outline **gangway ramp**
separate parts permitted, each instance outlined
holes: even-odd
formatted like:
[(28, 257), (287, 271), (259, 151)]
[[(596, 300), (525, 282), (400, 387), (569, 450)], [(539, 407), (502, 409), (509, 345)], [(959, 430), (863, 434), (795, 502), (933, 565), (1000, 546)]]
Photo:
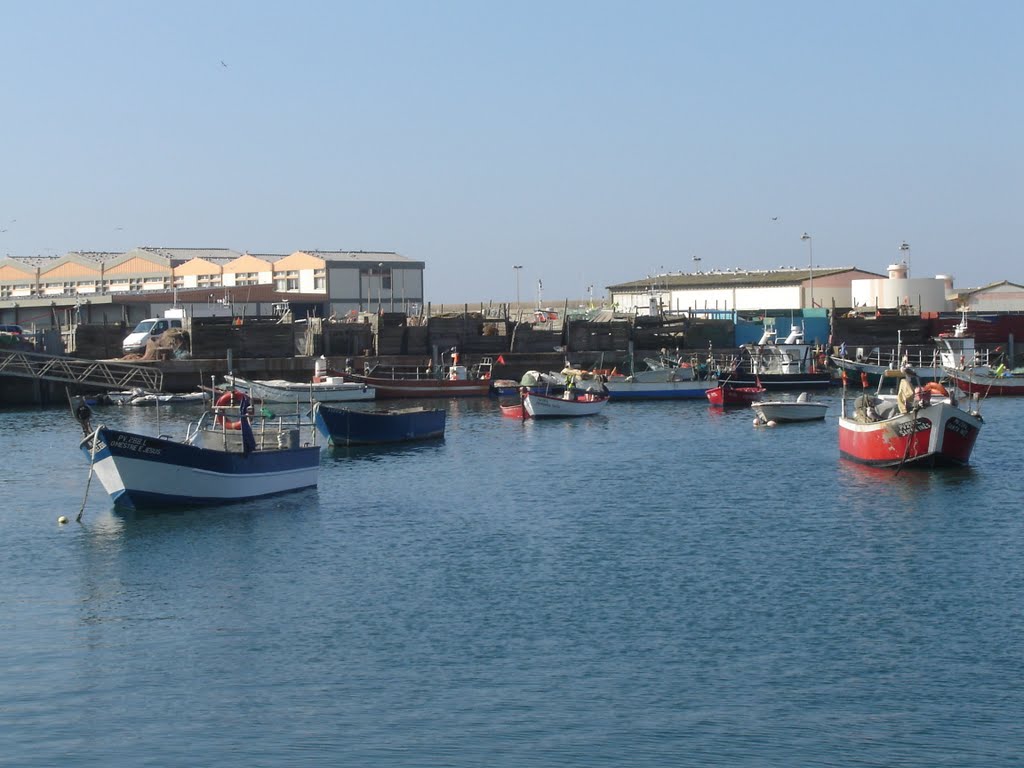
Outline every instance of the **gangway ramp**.
[(163, 372), (157, 368), (145, 366), (51, 355), (25, 351), (0, 349), (0, 374), (40, 380), (74, 383), (88, 389), (110, 389), (115, 390), (141, 388), (150, 391), (163, 391)]

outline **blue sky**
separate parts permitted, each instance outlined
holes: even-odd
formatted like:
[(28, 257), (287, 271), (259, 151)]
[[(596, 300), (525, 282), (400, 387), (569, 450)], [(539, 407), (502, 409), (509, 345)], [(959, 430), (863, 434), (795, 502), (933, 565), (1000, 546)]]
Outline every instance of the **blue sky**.
[(4, 108), (0, 122), (0, 255), (24, 256), (80, 250), (124, 250), (137, 245), (228, 248), (285, 253), (300, 249), (392, 250), (426, 263), (427, 299), (436, 302), (506, 301), (515, 297), (517, 264), (523, 301), (534, 297), (541, 279), (545, 305), (660, 271), (725, 268), (808, 264), (807, 232), (811, 233), (814, 264), (883, 271), (907, 241), (913, 276), (952, 273), (959, 288), (1006, 279), (1024, 283), (1018, 222), (1024, 205), (1024, 45), (1024, 3), (930, 2), (408, 2), (177, 2), (5, 3), (0, 39)]

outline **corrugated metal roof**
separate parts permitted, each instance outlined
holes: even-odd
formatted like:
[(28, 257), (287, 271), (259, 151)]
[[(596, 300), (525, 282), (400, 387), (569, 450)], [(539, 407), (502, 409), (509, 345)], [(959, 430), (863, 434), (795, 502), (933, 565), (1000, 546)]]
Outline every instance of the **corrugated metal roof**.
[(80, 258), (98, 263), (102, 263), (123, 255), (123, 252), (102, 252), (80, 251), (72, 251), (67, 254), (69, 256), (76, 256)]
[[(111, 252), (71, 251), (64, 255), (7, 256), (12, 260), (27, 266), (47, 268), (61, 259), (72, 256), (98, 263), (111, 263), (124, 260), (128, 253), (168, 261), (172, 267), (197, 258), (216, 264), (224, 265), (244, 255), (248, 255), (272, 263), (280, 260), (291, 254), (241, 252), (228, 248), (191, 248), (140, 246), (127, 251)], [(326, 261), (345, 262), (399, 262), (414, 266), (425, 267), (424, 263), (410, 259), (395, 252), (374, 251), (318, 250), (301, 250)]]
[(1005, 280), (992, 283), (976, 288), (966, 288), (955, 291), (955, 295), (960, 296), (965, 296), (987, 291), (991, 290), (998, 287), (1005, 286), (1017, 288), (1024, 288), (1024, 285)]
[(605, 287), (607, 290), (622, 292), (698, 288), (775, 285), (797, 285), (811, 277), (820, 278), (848, 272), (857, 272), (882, 278), (886, 276), (852, 267), (828, 268), (804, 268), (784, 267), (779, 269), (769, 270), (729, 270), (706, 272), (665, 274)]
[(322, 259), (326, 262), (402, 262), (411, 265), (423, 266), (422, 262), (418, 262), (393, 252), (357, 251), (332, 251), (302, 250), (302, 252)]
[(221, 259), (231, 260), (242, 255), (240, 252), (226, 248), (200, 248), (186, 247), (188, 248), (142, 246), (134, 250), (143, 251), (169, 259), (174, 262), (184, 262), (198, 257), (206, 260)]

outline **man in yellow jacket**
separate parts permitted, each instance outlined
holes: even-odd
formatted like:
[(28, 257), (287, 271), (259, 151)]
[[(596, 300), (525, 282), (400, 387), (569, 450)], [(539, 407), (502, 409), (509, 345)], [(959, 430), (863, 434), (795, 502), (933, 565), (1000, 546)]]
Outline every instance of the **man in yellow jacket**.
[(904, 366), (903, 371), (904, 375), (899, 384), (897, 394), (897, 402), (900, 413), (907, 413), (911, 411), (914, 405), (915, 396), (915, 392), (917, 385), (915, 372), (911, 366)]

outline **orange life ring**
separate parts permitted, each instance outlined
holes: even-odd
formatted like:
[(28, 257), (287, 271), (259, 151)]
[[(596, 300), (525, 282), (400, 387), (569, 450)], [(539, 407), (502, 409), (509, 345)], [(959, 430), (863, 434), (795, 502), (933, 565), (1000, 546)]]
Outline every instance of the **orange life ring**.
[[(215, 407), (228, 407), (241, 402), (243, 394), (236, 390), (228, 390), (218, 397), (215, 403)], [(225, 429), (232, 430), (239, 430), (241, 427), (241, 419), (235, 420), (224, 417), (222, 413), (217, 412), (214, 423), (219, 426), (222, 425)]]

